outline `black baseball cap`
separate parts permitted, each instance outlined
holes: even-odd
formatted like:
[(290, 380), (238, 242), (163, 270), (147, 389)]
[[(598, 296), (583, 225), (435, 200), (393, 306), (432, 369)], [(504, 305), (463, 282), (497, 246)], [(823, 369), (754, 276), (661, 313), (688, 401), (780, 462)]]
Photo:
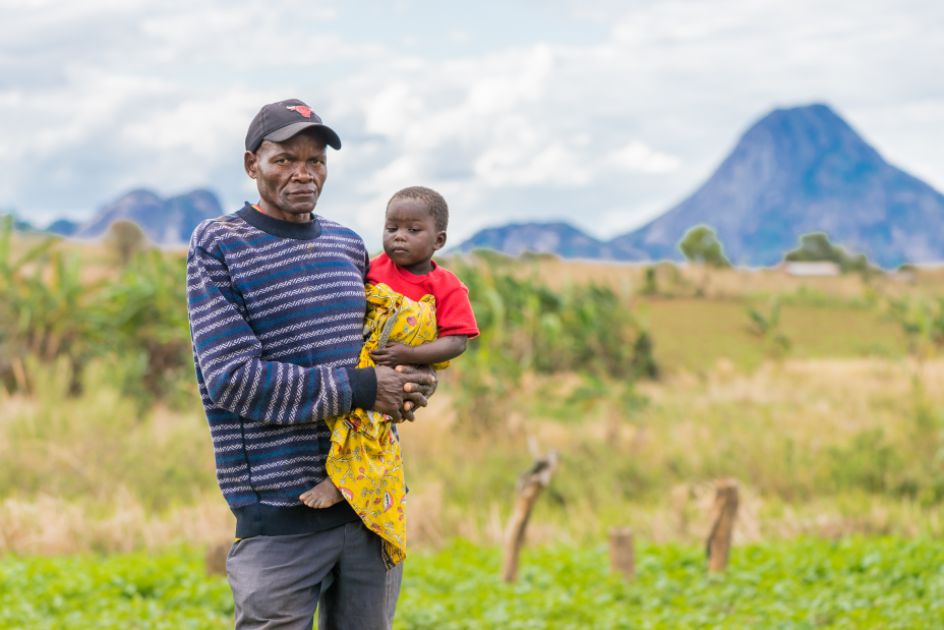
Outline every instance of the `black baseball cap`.
[(251, 122), (246, 136), (245, 145), (247, 151), (255, 152), (265, 139), (274, 142), (282, 142), (309, 128), (316, 128), (329, 147), (339, 150), (342, 142), (336, 132), (322, 122), (321, 118), (303, 101), (296, 99), (289, 99), (263, 106)]

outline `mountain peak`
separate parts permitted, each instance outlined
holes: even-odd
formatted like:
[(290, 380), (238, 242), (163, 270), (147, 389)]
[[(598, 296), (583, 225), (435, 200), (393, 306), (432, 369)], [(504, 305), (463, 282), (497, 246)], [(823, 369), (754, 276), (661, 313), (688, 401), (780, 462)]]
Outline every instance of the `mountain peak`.
[(815, 102), (804, 105), (799, 105), (787, 107), (778, 107), (772, 110), (766, 115), (762, 119), (777, 117), (820, 118), (818, 119), (831, 120), (845, 125), (845, 122), (834, 110), (828, 103), (822, 102)]
[(849, 157), (867, 160), (881, 159), (877, 152), (840, 116), (828, 104), (816, 103), (810, 105), (776, 109), (764, 116), (748, 129), (739, 141), (739, 145), (751, 146), (759, 142), (770, 142), (775, 149), (806, 159), (814, 152), (844, 153)]
[(482, 248), (491, 249), (515, 256), (526, 252), (545, 253), (554, 253), (563, 257), (578, 258), (599, 258), (603, 244), (596, 239), (585, 234), (576, 228), (566, 223), (560, 221), (544, 223), (533, 222), (523, 223), (516, 223), (500, 227), (483, 229), (456, 247), (454, 251), (469, 251)]
[(159, 195), (155, 192), (149, 189), (143, 188), (136, 188), (128, 191), (120, 195), (112, 202), (113, 204), (127, 201), (132, 202), (147, 202), (160, 201)]
[(734, 148), (708, 179), (686, 199), (640, 229), (607, 242), (599, 242), (569, 226), (557, 224), (525, 224), (482, 230), (459, 248), (488, 247), (513, 255), (527, 250), (553, 252), (563, 256), (628, 260), (681, 259), (677, 244), (689, 228), (703, 223), (714, 228), (732, 263), (753, 266), (768, 266), (778, 263), (804, 233), (825, 232), (833, 242), (866, 255), (874, 262), (889, 269), (905, 262), (944, 262), (944, 241), (936, 236), (944, 231), (944, 195), (885, 161), (829, 104), (818, 102), (800, 106), (776, 108), (758, 119), (742, 134)]
[(203, 220), (219, 216), (223, 213), (218, 199), (214, 193), (206, 189), (199, 189), (164, 199), (151, 190), (141, 188), (129, 191), (101, 207), (93, 218), (84, 224), (76, 231), (75, 236), (82, 238), (95, 238), (101, 236), (113, 222), (122, 219), (129, 220), (139, 225), (152, 242), (164, 245), (179, 245), (187, 242), (194, 228)]
[(715, 228), (733, 263), (751, 265), (771, 265), (779, 261), (800, 235), (818, 231), (826, 232), (833, 241), (862, 252), (883, 266), (892, 267), (907, 261), (918, 262), (944, 259), (944, 246), (932, 242), (931, 235), (944, 229), (944, 197), (932, 188), (890, 165), (828, 104), (818, 103), (803, 106), (775, 109), (756, 121), (741, 137), (735, 147), (709, 179), (687, 199), (622, 240), (659, 258), (679, 258), (675, 245), (689, 227), (705, 223)]

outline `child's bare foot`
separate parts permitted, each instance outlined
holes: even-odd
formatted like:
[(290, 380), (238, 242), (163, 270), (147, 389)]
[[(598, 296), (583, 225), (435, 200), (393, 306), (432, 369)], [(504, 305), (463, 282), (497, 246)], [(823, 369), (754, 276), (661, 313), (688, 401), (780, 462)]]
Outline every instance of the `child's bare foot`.
[(327, 508), (342, 501), (344, 498), (328, 477), (326, 479), (304, 493), (299, 497), (302, 502), (310, 508), (319, 509)]

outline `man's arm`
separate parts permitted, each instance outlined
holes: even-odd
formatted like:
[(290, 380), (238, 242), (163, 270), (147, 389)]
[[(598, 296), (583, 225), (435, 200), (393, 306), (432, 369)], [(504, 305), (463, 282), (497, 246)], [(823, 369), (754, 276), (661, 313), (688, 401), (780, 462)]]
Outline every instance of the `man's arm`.
[(220, 255), (209, 252), (199, 241), (196, 233), (189, 257), (187, 274), (188, 308), (195, 356), (211, 399), (217, 406), (252, 420), (279, 424), (308, 423), (343, 414), (355, 407), (378, 410), (399, 419), (404, 400), (410, 400), (421, 407), (427, 403), (424, 394), (432, 391), (432, 385), (423, 374), (386, 369), (378, 373), (372, 368), (365, 369), (318, 366), (308, 368), (285, 362), (261, 360), (262, 346), (246, 319), (238, 297), (232, 287), (228, 269)]
[(217, 252), (208, 251), (198, 240), (196, 232), (188, 260), (187, 276), (188, 308), (195, 356), (211, 399), (217, 406), (252, 420), (282, 424), (305, 423), (348, 412), (354, 404), (373, 405), (376, 391), (376, 379), (373, 371), (318, 366), (307, 368), (285, 362), (261, 360), (262, 345), (246, 319), (238, 297), (233, 289), (227, 266)]
[(383, 347), (371, 352), (371, 357), (377, 365), (395, 366), (400, 365), (430, 365), (451, 360), (459, 356), (466, 350), (468, 337), (464, 335), (452, 335), (439, 338), (433, 341), (416, 346), (409, 346), (397, 343), (389, 343)]

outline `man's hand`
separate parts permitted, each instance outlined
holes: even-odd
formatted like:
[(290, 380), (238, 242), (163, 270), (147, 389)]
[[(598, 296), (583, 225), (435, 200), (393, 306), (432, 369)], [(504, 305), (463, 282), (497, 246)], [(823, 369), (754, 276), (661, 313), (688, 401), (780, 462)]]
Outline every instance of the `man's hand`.
[[(432, 378), (432, 386), (420, 390), (427, 401), (435, 392), (438, 386), (438, 380), (436, 376), (436, 372), (431, 366), (417, 366), (410, 368), (426, 374)], [(402, 419), (407, 420), (412, 422), (415, 418), (414, 414), (416, 407), (411, 400), (405, 400), (404, 404), (401, 410)], [(399, 366), (395, 369), (399, 372), (405, 370), (407, 366)]]
[(377, 383), (377, 394), (373, 410), (388, 415), (395, 423), (406, 419), (412, 420), (415, 409), (427, 405), (427, 397), (432, 394), (436, 387), (436, 380), (434, 371), (429, 368), (406, 366), (400, 365), (395, 369), (385, 366), (375, 366), (375, 372)]
[(388, 344), (371, 352), (370, 355), (376, 365), (381, 365), (390, 367), (394, 367), (398, 365), (406, 365), (414, 363), (411, 354), (411, 347), (398, 343), (388, 343)]

